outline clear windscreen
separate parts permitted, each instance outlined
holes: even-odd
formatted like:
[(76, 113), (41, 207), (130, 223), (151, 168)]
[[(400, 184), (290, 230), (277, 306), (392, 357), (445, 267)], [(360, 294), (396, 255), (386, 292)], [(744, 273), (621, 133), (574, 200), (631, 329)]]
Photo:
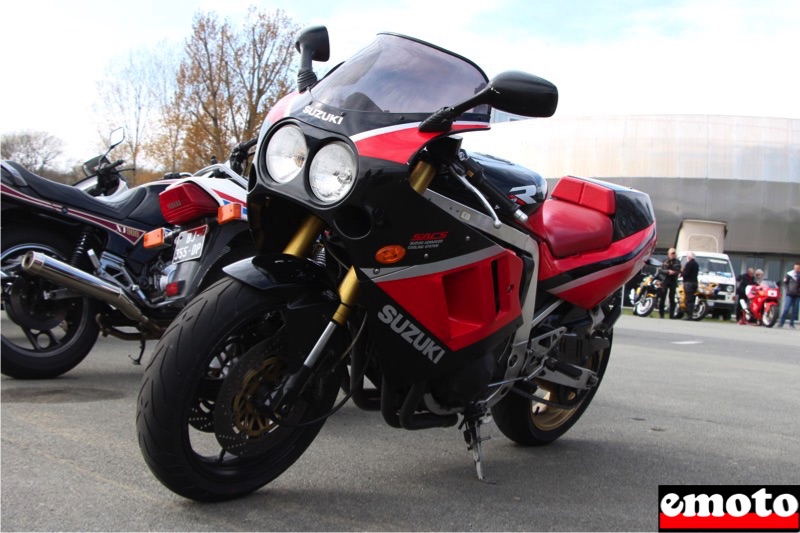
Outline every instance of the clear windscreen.
[[(381, 34), (375, 41), (319, 81), (310, 91), (314, 99), (327, 105), (345, 110), (382, 113), (432, 113), (444, 107), (456, 104), (469, 98), (485, 87), (488, 81), (485, 75), (477, 66), (465, 59), (423, 42), (392, 34)], [(483, 104), (471, 112), (489, 114), (489, 108)]]

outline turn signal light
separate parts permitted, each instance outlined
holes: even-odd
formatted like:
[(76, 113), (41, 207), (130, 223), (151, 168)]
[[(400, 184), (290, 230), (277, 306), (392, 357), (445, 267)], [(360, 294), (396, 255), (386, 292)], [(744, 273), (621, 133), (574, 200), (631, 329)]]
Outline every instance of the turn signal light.
[(403, 246), (397, 245), (390, 245), (382, 248), (376, 252), (375, 257), (376, 261), (382, 264), (393, 264), (401, 260), (406, 255), (406, 250)]
[(218, 208), (217, 217), (218, 223), (221, 225), (232, 221), (243, 220), (242, 211), (242, 205), (238, 203), (230, 203)]
[(160, 228), (147, 232), (144, 236), (143, 244), (145, 249), (149, 249), (163, 247), (165, 244), (165, 233), (164, 228)]

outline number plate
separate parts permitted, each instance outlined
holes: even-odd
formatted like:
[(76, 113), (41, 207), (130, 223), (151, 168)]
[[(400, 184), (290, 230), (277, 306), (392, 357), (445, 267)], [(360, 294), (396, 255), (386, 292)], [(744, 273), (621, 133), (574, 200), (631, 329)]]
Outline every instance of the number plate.
[(178, 263), (191, 260), (199, 259), (202, 255), (205, 237), (208, 229), (207, 224), (193, 229), (182, 232), (175, 241), (175, 247), (173, 259), (173, 263)]

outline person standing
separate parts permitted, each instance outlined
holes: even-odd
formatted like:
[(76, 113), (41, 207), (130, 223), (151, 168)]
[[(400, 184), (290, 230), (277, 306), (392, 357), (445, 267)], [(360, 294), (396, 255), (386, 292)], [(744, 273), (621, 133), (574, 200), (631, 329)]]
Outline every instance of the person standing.
[(692, 320), (694, 308), (695, 296), (698, 286), (698, 280), (699, 266), (695, 259), (695, 254), (688, 251), (687, 256), (688, 259), (682, 270), (684, 296), (686, 304), (686, 315), (685, 320)]
[(742, 275), (739, 279), (739, 283), (737, 287), (737, 294), (738, 298), (737, 307), (738, 324), (745, 324), (745, 316), (743, 306), (749, 305), (749, 301), (747, 297), (747, 286), (751, 285), (755, 283), (755, 272), (754, 268), (750, 267), (745, 274)]
[(668, 250), (668, 258), (662, 265), (660, 272), (664, 278), (660, 292), (659, 305), (659, 312), (660, 318), (664, 318), (665, 308), (665, 298), (669, 303), (668, 307), (670, 319), (674, 318), (675, 297), (676, 293), (678, 275), (681, 271), (681, 267), (680, 260), (677, 259), (675, 247)]
[(783, 327), (788, 315), (791, 329), (795, 327), (795, 323), (798, 319), (798, 311), (800, 308), (800, 262), (796, 262), (793, 269), (787, 273), (783, 280), (784, 290), (785, 305), (778, 327)]

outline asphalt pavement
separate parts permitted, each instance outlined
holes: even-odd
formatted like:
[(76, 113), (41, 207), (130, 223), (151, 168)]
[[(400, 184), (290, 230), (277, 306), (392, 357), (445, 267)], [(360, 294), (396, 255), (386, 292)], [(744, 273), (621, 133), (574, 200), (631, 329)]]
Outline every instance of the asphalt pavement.
[[(800, 473), (800, 329), (769, 329), (716, 321), (690, 322), (624, 316), (618, 322), (608, 371), (594, 401), (578, 424), (554, 444), (536, 449), (520, 447), (502, 436), (493, 424), (486, 428), (492, 439), (484, 445), (486, 475), (493, 483), (480, 483), (460, 431), (450, 428), (414, 432), (389, 428), (378, 413), (361, 411), (350, 403), (330, 419), (305, 455), (280, 478), (246, 498), (219, 504), (202, 504), (183, 499), (163, 487), (150, 473), (141, 456), (136, 438), (135, 403), (143, 370), (127, 357), (138, 349), (137, 344), (103, 338), (80, 366), (57, 380), (23, 381), (2, 377), (0, 466), (1, 492), (0, 530), (7, 531), (568, 531), (620, 530), (655, 531), (657, 526), (659, 484), (798, 484)], [(150, 343), (145, 361), (156, 344)]]

